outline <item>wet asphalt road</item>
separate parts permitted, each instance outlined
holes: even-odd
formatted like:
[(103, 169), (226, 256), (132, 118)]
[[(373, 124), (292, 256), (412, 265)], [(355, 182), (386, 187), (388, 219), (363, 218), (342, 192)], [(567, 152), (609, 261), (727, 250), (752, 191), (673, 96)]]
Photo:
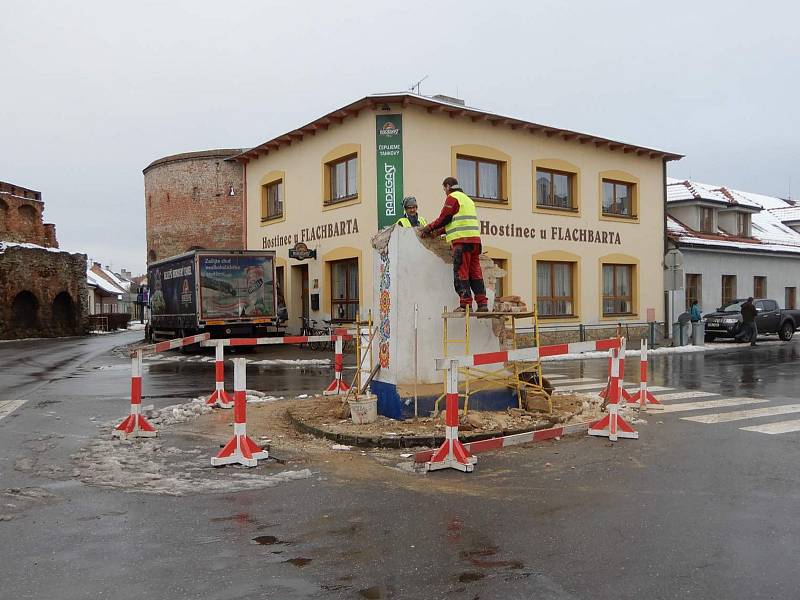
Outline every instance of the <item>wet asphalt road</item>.
[[(800, 432), (772, 436), (741, 430), (742, 422), (704, 424), (681, 420), (682, 413), (651, 416), (638, 427), (641, 439), (613, 444), (599, 438), (576, 438), (481, 455), (474, 474), (450, 472), (369, 479), (342, 479), (321, 466), (317, 477), (254, 492), (173, 498), (94, 488), (70, 479), (70, 454), (98, 435), (89, 419), (108, 420), (125, 414), (130, 369), (126, 360), (107, 351), (139, 337), (134, 333), (78, 339), (0, 343), (0, 400), (23, 399), (28, 401), (0, 423), (0, 514), (11, 518), (0, 522), (2, 598), (278, 598), (533, 598), (542, 599), (655, 598), (797, 598), (800, 594), (796, 555), (800, 542)], [(671, 355), (651, 358), (652, 383), (684, 390), (700, 389), (733, 397), (768, 398), (770, 405), (797, 402), (799, 346), (790, 343), (704, 354)], [(150, 364), (145, 374), (145, 402), (163, 406), (206, 391), (205, 364)], [(316, 369), (253, 373), (253, 388), (269, 382), (288, 393), (327, 381), (331, 371)], [(549, 363), (545, 371), (573, 377), (602, 377), (604, 360)], [(22, 497), (8, 488), (42, 490), (40, 495)], [(627, 361), (626, 373), (635, 381), (636, 361)], [(769, 417), (758, 422), (785, 420), (790, 416)]]

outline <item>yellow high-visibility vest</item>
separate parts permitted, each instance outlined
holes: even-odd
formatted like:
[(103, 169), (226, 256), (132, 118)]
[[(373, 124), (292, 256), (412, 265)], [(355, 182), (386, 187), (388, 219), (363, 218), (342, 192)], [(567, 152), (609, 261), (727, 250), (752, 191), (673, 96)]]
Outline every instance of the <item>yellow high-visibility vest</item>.
[(461, 238), (474, 237), (480, 237), (480, 225), (477, 216), (476, 208), (472, 199), (462, 191), (452, 191), (449, 195), (454, 197), (459, 203), (459, 211), (445, 227), (445, 235), (448, 243)]
[[(412, 227), (409, 219), (405, 216), (398, 219), (397, 224), (403, 227)], [(419, 226), (427, 226), (427, 221), (422, 217), (418, 217)]]

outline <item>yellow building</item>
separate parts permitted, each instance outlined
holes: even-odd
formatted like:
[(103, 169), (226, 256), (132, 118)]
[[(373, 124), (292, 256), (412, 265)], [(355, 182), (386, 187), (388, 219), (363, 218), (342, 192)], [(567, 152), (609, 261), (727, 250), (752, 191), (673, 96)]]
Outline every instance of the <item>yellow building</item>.
[[(301, 314), (316, 319), (351, 320), (371, 305), (374, 267), (370, 237), (380, 228), (402, 217), (402, 196), (417, 197), (420, 214), (430, 221), (439, 215), (444, 199), (441, 183), (445, 176), (457, 176), (465, 192), (475, 199), (481, 224), (483, 250), (507, 271), (497, 295), (518, 295), (538, 305), (540, 316), (550, 324), (592, 324), (664, 320), (664, 290), (662, 268), (665, 232), (665, 162), (682, 158), (675, 154), (498, 115), (465, 106), (459, 99), (399, 93), (370, 95), (241, 154), (238, 159), (246, 164), (247, 248), (277, 250), (278, 277), (288, 309), (290, 329), (298, 329)], [(289, 257), (289, 251), (301, 242), (317, 255), (304, 261)], [(451, 280), (419, 284), (452, 286)]]

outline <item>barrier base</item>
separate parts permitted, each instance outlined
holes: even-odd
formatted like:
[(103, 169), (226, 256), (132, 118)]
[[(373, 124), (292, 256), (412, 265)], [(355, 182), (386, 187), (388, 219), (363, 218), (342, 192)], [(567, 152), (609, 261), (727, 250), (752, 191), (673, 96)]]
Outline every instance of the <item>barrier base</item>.
[(215, 407), (226, 409), (231, 409), (234, 405), (232, 396), (223, 390), (215, 390), (209, 397), (206, 402), (206, 405), (217, 406)]
[(334, 379), (333, 382), (321, 393), (325, 396), (338, 395), (349, 392), (350, 387), (342, 380), (338, 379)]
[(629, 404), (638, 406), (640, 410), (647, 410), (649, 408), (656, 410), (664, 410), (664, 405), (655, 398), (651, 392), (646, 391), (643, 395), (641, 389), (633, 396), (629, 402)]
[[(621, 399), (626, 401), (631, 404), (633, 396), (625, 388), (621, 388)], [(608, 396), (608, 386), (599, 392), (598, 395), (601, 399), (605, 400)]]
[(465, 472), (472, 472), (477, 461), (477, 457), (471, 455), (461, 442), (457, 439), (452, 440), (446, 440), (442, 445), (433, 455), (430, 461), (425, 464), (425, 472), (430, 471), (448, 468), (453, 468)]
[(143, 415), (132, 413), (111, 432), (113, 436), (123, 439), (127, 439), (139, 437), (153, 437), (157, 436), (157, 432), (153, 426)]
[(590, 425), (588, 432), (589, 435), (607, 437), (612, 441), (617, 441), (618, 438), (633, 439), (638, 439), (638, 432), (623, 418), (614, 412), (607, 415)]
[(261, 449), (252, 439), (245, 435), (234, 435), (231, 439), (216, 457), (211, 457), (211, 462), (212, 466), (223, 466), (233, 464), (241, 464), (248, 467), (253, 467), (257, 466), (259, 460), (267, 459), (269, 455), (267, 451)]

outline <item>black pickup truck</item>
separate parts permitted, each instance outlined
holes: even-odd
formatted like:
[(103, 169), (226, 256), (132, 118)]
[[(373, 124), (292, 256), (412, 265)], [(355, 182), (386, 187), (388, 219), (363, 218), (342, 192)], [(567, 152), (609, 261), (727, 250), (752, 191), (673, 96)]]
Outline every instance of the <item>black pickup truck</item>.
[[(755, 299), (754, 303), (757, 311), (756, 323), (759, 335), (766, 334), (776, 334), (784, 341), (789, 341), (800, 324), (800, 310), (780, 309), (776, 301), (771, 299)], [(703, 318), (705, 325), (705, 341), (710, 342), (719, 337), (733, 338), (742, 326), (741, 306), (747, 299), (737, 299), (711, 313), (705, 314)]]

